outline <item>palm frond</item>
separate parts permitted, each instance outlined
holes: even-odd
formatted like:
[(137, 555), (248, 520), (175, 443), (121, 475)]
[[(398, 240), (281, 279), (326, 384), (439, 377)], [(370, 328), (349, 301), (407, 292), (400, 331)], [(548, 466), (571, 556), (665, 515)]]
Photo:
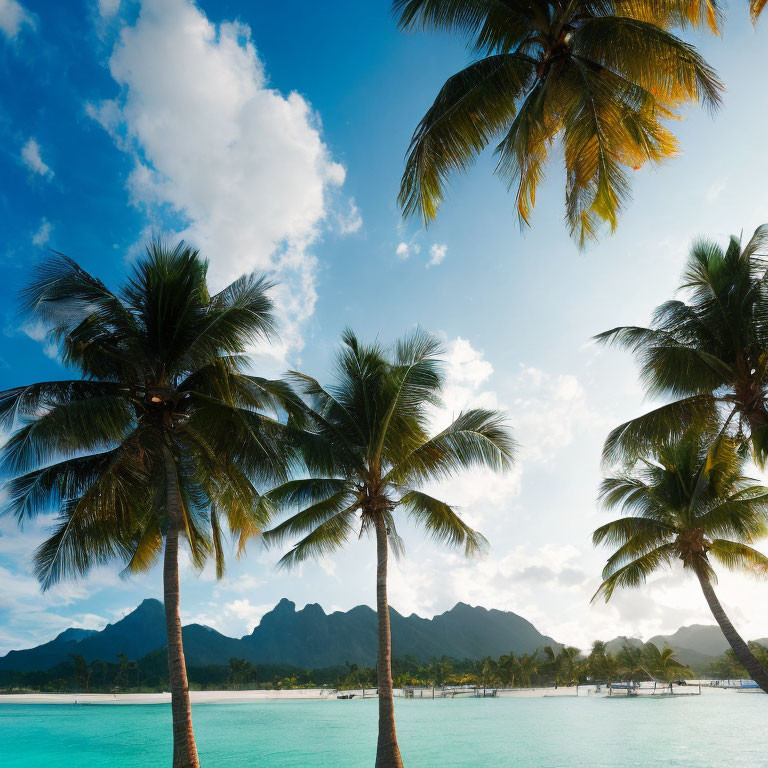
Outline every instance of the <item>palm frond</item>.
[(653, 451), (654, 447), (668, 439), (681, 436), (688, 428), (695, 427), (703, 432), (716, 431), (718, 423), (717, 402), (714, 396), (707, 394), (701, 394), (663, 405), (612, 430), (605, 442), (603, 450), (603, 461), (608, 464), (623, 460), (634, 460), (637, 456)]
[(318, 558), (332, 553), (343, 546), (354, 532), (354, 523), (356, 515), (353, 507), (347, 507), (329, 517), (312, 529), (310, 533), (295, 544), (291, 550), (282, 557), (278, 564), (279, 568), (288, 569), (295, 567), (305, 560), (312, 558)]
[(741, 570), (746, 571), (755, 576), (762, 578), (768, 577), (768, 556), (765, 555), (744, 543), (722, 539), (713, 539), (708, 555), (729, 570)]
[(615, 570), (609, 570), (603, 574), (604, 579), (592, 598), (592, 602), (601, 596), (608, 602), (616, 588), (627, 588), (636, 587), (644, 584), (648, 576), (662, 566), (671, 564), (675, 555), (673, 544), (668, 543), (660, 546), (622, 566)]
[(418, 447), (391, 469), (386, 478), (393, 482), (404, 483), (448, 477), (463, 469), (486, 466), (498, 471), (509, 469), (513, 464), (517, 445), (512, 436), (505, 417), (497, 412), (486, 409), (472, 409), (461, 414), (444, 430)]
[(530, 57), (516, 53), (504, 53), (485, 58), (470, 65), (447, 81), (414, 132), (408, 152), (398, 199), (405, 215), (419, 214), (426, 224), (433, 220), (443, 197), (443, 191), (451, 174), (465, 172), (475, 158), (513, 119), (517, 111), (516, 102), (535, 72), (535, 63)]
[(408, 510), (410, 519), (424, 527), (435, 541), (454, 547), (463, 547), (467, 557), (483, 553), (487, 548), (488, 542), (484, 537), (465, 523), (451, 506), (422, 492), (414, 490), (409, 490), (401, 497), (400, 504)]

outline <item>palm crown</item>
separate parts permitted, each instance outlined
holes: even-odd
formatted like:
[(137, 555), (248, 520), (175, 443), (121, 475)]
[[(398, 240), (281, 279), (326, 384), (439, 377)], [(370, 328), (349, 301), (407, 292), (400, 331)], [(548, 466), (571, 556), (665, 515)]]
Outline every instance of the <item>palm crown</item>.
[(245, 276), (212, 297), (207, 290), (205, 261), (182, 243), (171, 250), (155, 243), (135, 266), (133, 276), (118, 294), (61, 254), (44, 263), (25, 294), (25, 308), (51, 328), (52, 337), (60, 344), (64, 362), (84, 378), (24, 385), (0, 394), (0, 413), (4, 429), (19, 427), (2, 449), (3, 470), (11, 477), (9, 511), (22, 521), (58, 507), (60, 514), (52, 535), (35, 554), (36, 571), (45, 588), (65, 575), (85, 573), (90, 567), (117, 557), (132, 571), (148, 568), (162, 551), (162, 536), (172, 524), (186, 537), (198, 566), (213, 553), (220, 574), (223, 568), (222, 519), (239, 540), (239, 548), (266, 523), (254, 481), (282, 478), (285, 467), (280, 424), (262, 411), (276, 408), (285, 388), (243, 372), (246, 345), (274, 333), (273, 310), (266, 280)]
[(566, 211), (570, 229), (581, 245), (595, 237), (601, 220), (614, 228), (630, 188), (627, 170), (674, 155), (678, 143), (663, 121), (675, 116), (680, 103), (697, 99), (715, 108), (722, 87), (715, 74), (693, 47), (669, 32), (670, 27), (707, 24), (716, 31), (720, 13), (714, 0), (687, 2), (676, 0), (577, 0), (567, 3), (544, 0), (394, 0), (394, 9), (404, 30), (417, 28), (457, 30), (465, 34), (481, 58), (448, 80), (413, 134), (398, 200), (407, 214), (419, 213), (427, 223), (434, 218), (450, 174), (466, 170), (476, 155), (498, 138), (496, 172), (515, 190), (520, 223), (528, 223), (551, 147), (556, 139), (562, 139), (566, 170)]
[(603, 455), (609, 460), (633, 456), (651, 449), (659, 440), (679, 435), (693, 423), (704, 429), (718, 425), (750, 438), (755, 459), (762, 464), (768, 457), (768, 268), (765, 250), (768, 239), (768, 225), (757, 229), (745, 247), (738, 238), (732, 237), (726, 249), (709, 240), (694, 242), (680, 286), (687, 298), (667, 301), (655, 310), (650, 327), (617, 327), (596, 337), (600, 342), (619, 345), (635, 353), (640, 362), (642, 379), (649, 394), (672, 397), (673, 401), (616, 428), (607, 439)]
[(293, 422), (303, 428), (297, 434), (298, 447), (311, 477), (292, 480), (266, 494), (270, 504), (299, 510), (266, 534), (269, 541), (281, 541), (288, 537), (303, 536), (283, 558), (283, 566), (331, 552), (348, 540), (359, 518), (362, 533), (382, 524), (396, 553), (401, 548), (394, 513), (401, 506), (413, 520), (425, 526), (437, 540), (464, 547), (468, 554), (480, 550), (485, 540), (462, 520), (451, 506), (420, 491), (417, 486), (428, 480), (443, 478), (462, 468), (480, 465), (502, 470), (511, 464), (515, 445), (500, 414), (479, 408), (461, 413), (451, 425), (430, 439), (427, 430), (431, 408), (440, 405), (439, 395), (444, 379), (437, 356), (441, 350), (433, 337), (419, 331), (399, 342), (389, 355), (380, 345), (362, 345), (351, 331), (345, 331), (334, 386), (325, 388), (308, 376), (294, 372), (291, 377), (308, 402)]
[(652, 572), (679, 561), (683, 567), (707, 582), (714, 580), (713, 561), (727, 569), (739, 569), (758, 574), (768, 573), (768, 558), (749, 545), (767, 533), (768, 489), (742, 474), (744, 460), (738, 450), (738, 442), (720, 435), (711, 445), (706, 437), (689, 431), (680, 441), (662, 443), (653, 455), (639, 459), (633, 471), (603, 480), (600, 493), (603, 504), (609, 509), (620, 507), (626, 516), (598, 528), (593, 535), (595, 545), (604, 544), (615, 548), (603, 571), (603, 581), (595, 595), (610, 599), (616, 587), (640, 586)]

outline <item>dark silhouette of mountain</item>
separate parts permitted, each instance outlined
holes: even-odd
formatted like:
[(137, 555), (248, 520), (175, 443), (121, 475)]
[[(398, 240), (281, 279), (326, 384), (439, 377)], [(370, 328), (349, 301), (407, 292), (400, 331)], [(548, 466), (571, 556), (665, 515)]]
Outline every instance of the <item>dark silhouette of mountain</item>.
[[(698, 672), (703, 673), (711, 662), (726, 651), (730, 647), (718, 625), (692, 625), (682, 627), (670, 635), (657, 635), (648, 640), (660, 649), (668, 647), (673, 649), (678, 660)], [(626, 642), (637, 647), (641, 647), (645, 644), (637, 638), (628, 638), (621, 636), (607, 643), (608, 650), (613, 653), (618, 653)], [(757, 640), (762, 644), (768, 644), (767, 640)]]
[[(368, 606), (358, 606), (347, 612), (325, 613), (319, 604), (310, 604), (298, 612), (293, 602), (283, 598), (261, 621), (251, 634), (240, 639), (230, 638), (208, 627), (194, 624), (183, 627), (185, 654), (189, 666), (227, 664), (230, 658), (237, 657), (261, 664), (287, 664), (304, 668), (318, 668), (351, 663), (370, 665), (375, 664), (377, 636), (376, 613)], [(423, 662), (445, 655), (460, 659), (469, 658), (497, 657), (510, 652), (531, 653), (545, 645), (561, 646), (553, 640), (541, 634), (531, 623), (514, 613), (461, 604), (429, 620), (413, 614), (405, 617), (390, 608), (394, 656), (412, 656)], [(120, 652), (134, 660), (167, 645), (162, 602), (148, 598), (131, 614), (99, 631), (71, 629), (60, 634), (55, 640), (32, 649), (10, 652), (0, 659), (0, 670), (46, 670), (69, 659), (70, 655), (80, 654), (88, 661), (113, 661)]]
[(619, 636), (611, 640), (606, 643), (606, 651), (612, 654), (617, 654), (627, 645), (634, 647), (638, 647), (642, 648), (644, 646), (644, 642), (639, 638), (623, 636)]
[(689, 625), (681, 628), (671, 635), (661, 635), (653, 637), (649, 641), (661, 648), (668, 646), (674, 649), (686, 649), (713, 657), (721, 655), (730, 647), (718, 625)]
[(156, 599), (146, 599), (136, 609), (119, 621), (108, 625), (101, 631), (76, 628), (67, 629), (50, 642), (28, 650), (12, 651), (0, 659), (0, 670), (19, 670), (23, 671), (46, 670), (59, 663), (70, 660), (70, 655), (82, 655), (87, 662), (98, 660), (114, 662), (118, 654), (123, 653), (130, 659), (137, 659), (158, 648), (166, 645), (166, 637), (163, 604)]

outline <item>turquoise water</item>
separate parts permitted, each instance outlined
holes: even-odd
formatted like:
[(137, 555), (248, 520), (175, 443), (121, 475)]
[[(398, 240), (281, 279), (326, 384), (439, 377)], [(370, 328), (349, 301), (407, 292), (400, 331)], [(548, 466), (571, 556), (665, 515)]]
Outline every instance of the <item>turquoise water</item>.
[[(727, 694), (650, 700), (575, 698), (397, 701), (398, 732), (406, 768), (485, 766), (524, 766), (562, 768), (580, 766), (697, 766), (768, 766), (768, 697), (755, 694)], [(262, 768), (322, 766), (349, 767), (372, 766), (375, 749), (376, 701), (333, 701), (277, 701), (193, 706), (193, 716), (203, 768), (255, 766)], [(170, 765), (170, 708), (164, 705), (140, 706), (0, 705), (0, 765), (55, 768), (146, 768)]]

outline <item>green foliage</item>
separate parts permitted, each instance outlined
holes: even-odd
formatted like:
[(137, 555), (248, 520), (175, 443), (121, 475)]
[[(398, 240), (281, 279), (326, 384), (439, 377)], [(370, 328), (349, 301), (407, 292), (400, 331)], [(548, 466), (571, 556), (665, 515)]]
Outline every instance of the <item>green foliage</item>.
[(581, 244), (597, 236), (600, 223), (616, 228), (617, 217), (630, 195), (629, 169), (635, 170), (647, 162), (658, 163), (677, 153), (677, 141), (665, 123), (678, 116), (682, 103), (700, 100), (713, 109), (719, 104), (722, 86), (714, 72), (693, 47), (672, 33), (671, 28), (708, 25), (717, 32), (720, 14), (715, 1), (682, 3), (678, 0), (616, 0), (599, 4), (581, 0), (565, 4), (539, 0), (528, 3), (487, 0), (394, 0), (393, 9), (403, 30), (444, 30), (461, 32), (479, 58), (447, 81), (412, 135), (398, 201), (406, 214), (419, 214), (427, 225), (435, 216), (450, 176), (467, 170), (477, 155), (496, 140), (497, 173), (515, 192), (520, 223), (529, 224), (537, 188), (544, 176), (544, 168), (555, 140), (562, 142), (566, 168), (566, 212), (571, 232)]
[(639, 459), (627, 473), (603, 480), (600, 493), (602, 502), (609, 510), (618, 507), (627, 515), (600, 527), (593, 534), (594, 545), (605, 544), (614, 549), (603, 571), (603, 581), (592, 600), (602, 594), (608, 601), (616, 587), (639, 587), (657, 569), (679, 561), (684, 568), (707, 580), (714, 578), (712, 561), (731, 570), (738, 569), (757, 575), (768, 574), (768, 558), (749, 545), (767, 534), (768, 490), (743, 474), (744, 460), (736, 440), (720, 434), (712, 443), (709, 436), (688, 431), (680, 440), (669, 440), (659, 445), (655, 452)]
[(768, 343), (768, 225), (760, 226), (746, 245), (732, 236), (726, 249), (709, 240), (695, 241), (690, 251), (680, 287), (683, 298), (668, 301), (655, 309), (650, 327), (618, 327), (596, 336), (601, 343), (618, 345), (632, 352), (639, 362), (641, 379), (649, 395), (673, 398), (671, 402), (616, 428), (608, 437), (604, 450), (605, 461), (632, 460), (638, 455), (652, 450), (665, 438), (678, 437), (693, 425), (701, 431), (721, 430), (740, 439), (749, 440), (754, 458), (761, 466), (768, 458), (768, 356), (764, 353)]
[[(283, 480), (288, 469), (283, 427), (276, 416), (279, 405), (291, 401), (287, 386), (246, 374), (244, 353), (251, 343), (274, 336), (274, 318), (267, 280), (244, 276), (212, 296), (206, 284), (207, 262), (182, 243), (172, 248), (153, 242), (127, 282), (116, 294), (61, 253), (43, 262), (23, 296), (25, 310), (48, 327), (66, 365), (82, 377), (78, 379), (30, 384), (0, 393), (0, 420), (4, 429), (14, 431), (2, 450), (2, 470), (9, 479), (9, 511), (21, 524), (39, 514), (58, 512), (52, 535), (35, 553), (35, 569), (44, 589), (66, 576), (83, 574), (95, 566), (118, 558), (129, 572), (145, 570), (157, 560), (169, 523), (169, 491), (182, 509), (181, 532), (187, 538), (196, 566), (213, 556), (220, 576), (223, 572), (222, 525), (229, 528), (241, 553), (247, 540), (261, 531), (271, 511), (262, 502), (256, 485)], [(178, 489), (168, 488), (168, 471), (177, 478)]]
[(460, 414), (445, 430), (430, 438), (428, 433), (429, 419), (439, 404), (444, 375), (438, 356), (441, 348), (434, 338), (420, 330), (401, 340), (390, 350), (361, 344), (351, 331), (345, 331), (337, 361), (334, 385), (326, 389), (310, 377), (296, 373), (291, 376), (304, 402), (295, 404), (291, 419), (296, 449), (303, 460), (309, 477), (292, 480), (265, 494), (265, 503), (293, 514), (264, 534), (269, 543), (301, 537), (280, 563), (290, 567), (307, 558), (327, 555), (345, 544), (352, 535), (373, 530), (376, 525), (384, 524), (395, 554), (402, 549), (395, 523), (396, 512), (400, 507), (415, 521), (435, 539), (453, 546), (463, 546), (467, 554), (477, 553), (486, 541), (463, 521), (453, 507), (420, 491), (416, 486), (428, 480), (445, 478), (462, 469), (483, 466), (503, 471), (512, 464), (515, 445), (500, 413), (477, 408)]

